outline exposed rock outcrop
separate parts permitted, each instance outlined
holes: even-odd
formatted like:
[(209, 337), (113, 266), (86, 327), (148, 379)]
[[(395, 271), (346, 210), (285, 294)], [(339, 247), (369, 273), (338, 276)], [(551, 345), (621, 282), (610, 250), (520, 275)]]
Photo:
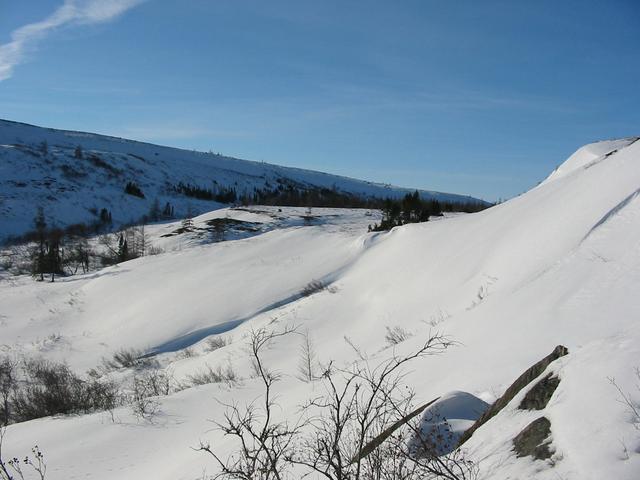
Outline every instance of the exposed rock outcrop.
[(458, 446), (462, 445), (472, 436), (475, 431), (501, 411), (518, 393), (535, 379), (543, 373), (543, 372), (551, 363), (559, 358), (568, 354), (568, 348), (558, 344), (550, 354), (525, 371), (485, 413), (477, 420), (475, 424), (462, 435)]
[(522, 410), (541, 410), (545, 408), (559, 384), (560, 378), (550, 373), (537, 382), (525, 395), (518, 408)]
[(532, 422), (519, 433), (513, 440), (514, 449), (517, 457), (531, 456), (535, 459), (541, 460), (550, 458), (553, 452), (550, 450), (551, 422), (545, 417), (540, 417)]

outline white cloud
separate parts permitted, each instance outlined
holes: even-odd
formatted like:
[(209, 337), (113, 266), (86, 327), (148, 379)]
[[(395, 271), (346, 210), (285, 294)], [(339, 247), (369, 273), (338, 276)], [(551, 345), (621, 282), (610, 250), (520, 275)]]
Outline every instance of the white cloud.
[(25, 25), (13, 31), (11, 35), (11, 41), (0, 46), (0, 81), (10, 78), (13, 73), (15, 66), (23, 62), (27, 53), (35, 48), (38, 42), (56, 29), (66, 25), (81, 24), (87, 25), (106, 22), (115, 18), (131, 8), (146, 0), (65, 0), (63, 4), (50, 15), (41, 21)]

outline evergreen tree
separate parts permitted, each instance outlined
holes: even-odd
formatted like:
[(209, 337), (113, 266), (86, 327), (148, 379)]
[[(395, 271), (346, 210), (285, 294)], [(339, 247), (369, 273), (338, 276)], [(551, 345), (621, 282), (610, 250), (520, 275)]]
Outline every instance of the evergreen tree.
[(129, 256), (128, 245), (127, 240), (121, 232), (119, 239), (117, 256), (118, 254), (118, 262), (123, 262), (127, 260), (128, 260)]
[(47, 243), (47, 249), (45, 267), (46, 273), (51, 273), (51, 282), (54, 282), (56, 274), (63, 274), (63, 260), (62, 249), (63, 231), (57, 228), (52, 228), (49, 233)]
[(37, 247), (32, 260), (32, 272), (34, 276), (40, 275), (40, 281), (44, 281), (44, 275), (46, 267), (46, 232), (47, 226), (44, 212), (42, 207), (38, 207), (36, 215), (34, 219), (34, 223), (36, 234)]

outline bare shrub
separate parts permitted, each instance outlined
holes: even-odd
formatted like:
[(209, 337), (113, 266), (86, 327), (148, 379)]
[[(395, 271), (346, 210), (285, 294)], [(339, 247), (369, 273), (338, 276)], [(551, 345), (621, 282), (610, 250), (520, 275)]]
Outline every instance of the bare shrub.
[(156, 246), (152, 245), (148, 247), (146, 254), (150, 256), (157, 255), (164, 253), (166, 252), (163, 248)]
[(391, 346), (397, 345), (403, 342), (412, 335), (411, 333), (399, 326), (394, 326), (393, 328), (386, 326), (386, 330), (385, 339), (388, 345)]
[(36, 444), (32, 449), (32, 456), (27, 455), (20, 461), (16, 456), (6, 461), (2, 455), (2, 449), (6, 433), (6, 427), (0, 424), (0, 480), (25, 480), (26, 471), (22, 468), (27, 468), (35, 473), (40, 480), (45, 480), (47, 466), (43, 454)]
[(128, 400), (133, 413), (138, 419), (150, 420), (160, 411), (160, 405), (156, 397), (166, 396), (180, 388), (171, 373), (157, 368), (147, 368), (139, 371), (134, 375)]
[(302, 334), (302, 343), (299, 350), (298, 373), (298, 378), (307, 382), (312, 381), (317, 378), (316, 374), (317, 364), (317, 354), (314, 345), (310, 338), (308, 330)]
[(123, 368), (134, 368), (138, 369), (143, 368), (151, 368), (157, 366), (157, 361), (149, 357), (145, 357), (141, 351), (134, 349), (121, 349), (114, 353), (112, 359), (103, 359), (103, 366), (107, 371), (116, 370)]
[(153, 368), (155, 369), (146, 369), (135, 375), (134, 381), (137, 381), (137, 387), (143, 390), (147, 396), (165, 396), (170, 394), (177, 386), (174, 378), (172, 374), (163, 370)]
[(7, 425), (11, 417), (11, 396), (17, 385), (17, 371), (18, 361), (10, 358), (11, 357), (2, 357), (0, 360), (0, 425)]
[[(251, 354), (258, 377), (264, 387), (264, 397), (242, 408), (235, 404), (228, 405), (223, 421), (217, 424), (223, 434), (236, 438), (239, 447), (235, 454), (223, 460), (208, 444), (201, 443), (199, 450), (209, 453), (216, 461), (220, 471), (215, 478), (234, 479), (266, 479), (283, 480), (314, 475), (330, 480), (417, 480), (436, 478), (455, 480), (473, 478), (476, 473), (474, 466), (458, 451), (448, 455), (441, 455), (420, 435), (420, 423), (410, 421), (423, 409), (413, 407), (413, 394), (403, 383), (405, 365), (418, 359), (443, 352), (453, 343), (445, 337), (437, 334), (429, 337), (421, 347), (406, 356), (396, 356), (376, 366), (371, 365), (364, 355), (360, 361), (347, 368), (339, 368), (330, 363), (321, 376), (326, 394), (306, 401), (297, 422), (274, 421), (275, 408), (273, 385), (281, 377), (265, 367), (261, 352), (273, 339), (291, 333), (291, 329), (276, 334), (262, 329), (252, 332), (250, 346)], [(414, 441), (411, 450), (406, 441), (410, 433), (416, 434), (421, 447), (419, 456)]]
[(145, 380), (138, 377), (134, 377), (130, 399), (130, 406), (134, 415), (139, 419), (150, 420), (160, 411), (160, 404), (150, 393), (148, 384)]
[(211, 352), (221, 348), (230, 344), (230, 339), (222, 336), (215, 336), (207, 339), (205, 348), (207, 352)]
[(319, 280), (312, 280), (300, 291), (301, 295), (307, 297), (326, 289), (326, 284)]
[(86, 413), (98, 410), (106, 410), (113, 409), (119, 403), (120, 395), (116, 384), (112, 382), (100, 381), (95, 379), (85, 380), (74, 374), (66, 364), (61, 364), (39, 359), (25, 360), (22, 366), (23, 381), (12, 392), (10, 404), (11, 412), (11, 420), (19, 422), (59, 414)]
[[(640, 400), (634, 400), (630, 393), (624, 391), (617, 383), (614, 377), (608, 377), (609, 383), (617, 390), (619, 398), (618, 401), (624, 405), (631, 419), (631, 422), (636, 430), (640, 430)], [(638, 382), (636, 385), (636, 389), (640, 392), (640, 367), (634, 367), (635, 375)]]
[[(419, 425), (408, 421), (414, 412), (413, 393), (403, 382), (404, 376), (403, 369), (409, 362), (445, 351), (452, 342), (442, 335), (433, 335), (416, 351), (405, 356), (395, 356), (377, 366), (372, 366), (367, 360), (355, 363), (349, 368), (338, 368), (330, 364), (322, 377), (326, 390), (325, 396), (307, 401), (303, 408), (311, 420), (313, 428), (297, 442), (297, 446), (291, 454), (291, 461), (329, 479), (379, 479), (408, 480), (438, 477), (452, 479), (468, 478), (473, 476), (472, 465), (459, 454), (438, 456), (429, 444), (420, 452), (429, 452), (428, 456), (416, 456), (406, 443), (407, 433), (420, 434)], [(424, 436), (417, 436), (423, 444)]]
[(235, 384), (239, 381), (239, 377), (230, 364), (228, 364), (224, 369), (218, 365), (214, 370), (211, 366), (206, 365), (206, 368), (188, 376), (187, 378), (189, 386), (196, 386), (214, 383), (225, 383), (229, 385)]
[(188, 347), (180, 351), (179, 356), (179, 357), (184, 359), (188, 358), (196, 357), (196, 353), (192, 348)]
[(272, 386), (279, 380), (279, 375), (275, 372), (268, 370), (262, 359), (262, 351), (275, 339), (291, 333), (293, 329), (286, 329), (281, 332), (270, 332), (263, 328), (251, 332), (249, 347), (253, 366), (264, 388), (264, 396), (260, 404), (256, 400), (243, 408), (235, 404), (226, 404), (225, 421), (216, 425), (225, 435), (234, 438), (239, 446), (239, 451), (225, 460), (218, 456), (208, 443), (201, 443), (198, 450), (209, 453), (219, 465), (220, 473), (215, 478), (277, 480), (283, 479), (286, 471), (292, 465), (287, 459), (294, 439), (300, 428), (298, 424), (290, 426), (285, 422), (275, 422), (273, 416), (276, 405), (273, 398)]

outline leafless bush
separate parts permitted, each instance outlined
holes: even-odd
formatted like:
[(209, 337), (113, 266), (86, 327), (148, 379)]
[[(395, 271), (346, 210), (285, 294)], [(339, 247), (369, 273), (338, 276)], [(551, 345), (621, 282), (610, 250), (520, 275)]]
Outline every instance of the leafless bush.
[(145, 395), (149, 397), (156, 396), (165, 396), (170, 394), (177, 386), (174, 378), (172, 374), (160, 369), (153, 368), (151, 369), (146, 369), (141, 371), (134, 376), (134, 382), (137, 382), (137, 388), (141, 389)]
[(135, 369), (156, 367), (158, 362), (153, 359), (148, 357), (145, 357), (141, 351), (134, 349), (121, 349), (114, 353), (112, 359), (103, 359), (103, 366), (107, 371), (116, 370), (122, 368), (137, 368)]
[(417, 436), (422, 448), (419, 456), (414, 442), (411, 450), (406, 441), (409, 433), (420, 434), (420, 424), (408, 421), (421, 411), (413, 406), (413, 394), (403, 383), (404, 376), (403, 369), (409, 362), (443, 352), (452, 342), (442, 335), (433, 335), (415, 352), (402, 357), (396, 356), (373, 367), (366, 359), (344, 369), (329, 364), (322, 376), (325, 394), (305, 402), (297, 422), (274, 421), (275, 407), (273, 385), (279, 378), (278, 374), (267, 369), (263, 362), (262, 351), (273, 339), (291, 333), (291, 329), (276, 334), (262, 329), (252, 333), (250, 345), (251, 354), (258, 377), (264, 387), (264, 397), (242, 409), (236, 404), (227, 405), (224, 420), (217, 425), (225, 435), (233, 437), (238, 441), (239, 451), (224, 460), (209, 445), (201, 443), (200, 449), (212, 455), (221, 470), (215, 478), (251, 480), (256, 478), (282, 480), (314, 475), (331, 480), (412, 480), (438, 478), (453, 480), (472, 478), (475, 473), (474, 467), (460, 452), (439, 456), (424, 436)]
[(300, 292), (302, 296), (310, 296), (321, 291), (326, 289), (326, 284), (319, 280), (311, 280)]
[[(335, 480), (342, 479), (367, 480), (374, 479), (407, 480), (433, 478), (461, 479), (471, 477), (473, 473), (472, 465), (459, 455), (438, 456), (431, 447), (422, 449), (430, 454), (423, 456), (416, 456), (406, 443), (408, 433), (420, 434), (419, 425), (409, 421), (415, 413), (413, 394), (403, 383), (404, 376), (403, 369), (409, 362), (442, 352), (452, 344), (445, 336), (433, 335), (418, 349), (407, 356), (395, 356), (375, 367), (365, 360), (344, 369), (329, 364), (322, 378), (326, 389), (326, 395), (308, 401), (303, 407), (313, 427), (309, 432), (296, 442), (297, 446), (290, 454), (291, 461), (325, 478)], [(419, 436), (424, 447), (427, 441), (424, 436)]]
[(8, 424), (11, 417), (11, 396), (17, 386), (17, 371), (18, 361), (9, 357), (2, 357), (0, 360), (0, 426)]
[(249, 347), (254, 368), (264, 388), (264, 396), (261, 402), (255, 401), (245, 407), (234, 404), (226, 404), (225, 420), (217, 424), (218, 428), (227, 436), (234, 438), (238, 443), (240, 451), (224, 460), (209, 445), (201, 442), (199, 450), (209, 453), (213, 457), (220, 468), (220, 473), (215, 478), (253, 480), (251, 479), (272, 480), (282, 480), (291, 464), (287, 459), (287, 455), (300, 428), (300, 424), (290, 425), (286, 422), (275, 422), (274, 417), (275, 404), (272, 389), (274, 383), (278, 381), (279, 375), (275, 372), (268, 370), (263, 361), (262, 352), (275, 339), (291, 333), (291, 328), (280, 332), (270, 332), (265, 329), (251, 331)]
[(32, 456), (27, 455), (20, 461), (16, 456), (6, 461), (2, 454), (2, 449), (6, 433), (6, 427), (0, 424), (0, 480), (25, 480), (25, 472), (22, 468), (27, 468), (35, 473), (40, 480), (45, 480), (46, 470), (47, 466), (42, 453), (37, 445), (32, 448)]
[(230, 340), (228, 338), (221, 336), (215, 336), (207, 339), (206, 344), (206, 348), (205, 346), (207, 352), (211, 352), (230, 344)]
[(175, 391), (181, 390), (171, 373), (157, 368), (148, 368), (139, 371), (134, 375), (129, 396), (129, 403), (134, 415), (140, 419), (150, 420), (159, 412), (160, 404), (155, 397), (165, 396)]
[[(614, 377), (609, 377), (608, 380), (611, 385), (618, 391), (619, 401), (621, 403), (625, 406), (635, 430), (640, 430), (640, 401), (632, 398), (630, 393), (624, 391), (617, 383)], [(640, 392), (640, 367), (634, 367), (635, 375), (638, 382), (636, 385), (636, 389)]]
[(151, 255), (149, 256), (158, 255), (166, 252), (165, 251), (163, 248), (156, 246), (153, 245), (149, 246), (147, 250), (146, 255)]
[(196, 353), (192, 348), (188, 347), (180, 351), (179, 356), (179, 357), (184, 359), (188, 358), (196, 357)]
[(187, 377), (189, 386), (193, 386), (204, 385), (214, 383), (225, 383), (229, 385), (234, 385), (239, 381), (239, 377), (230, 364), (229, 364), (224, 368), (217, 366), (214, 370), (211, 366), (207, 365), (205, 369), (192, 374)]
[(146, 420), (150, 420), (159, 412), (160, 404), (155, 398), (153, 398), (149, 390), (149, 386), (145, 380), (138, 377), (134, 377), (130, 399), (130, 404), (132, 411), (137, 418)]
[(397, 345), (403, 342), (412, 335), (411, 333), (399, 326), (394, 326), (393, 328), (386, 326), (386, 330), (385, 339), (388, 345), (391, 346)]
[(302, 336), (302, 343), (299, 350), (298, 373), (298, 378), (307, 382), (312, 381), (317, 378), (316, 372), (317, 368), (317, 356), (314, 345), (310, 338), (308, 330)]
[(12, 390), (10, 402), (11, 420), (19, 422), (58, 414), (87, 413), (94, 411), (112, 409), (119, 404), (120, 398), (117, 386), (114, 382), (100, 381), (94, 379), (86, 380), (79, 377), (71, 371), (67, 365), (38, 359), (32, 359), (23, 361), (22, 370), (23, 380)]

